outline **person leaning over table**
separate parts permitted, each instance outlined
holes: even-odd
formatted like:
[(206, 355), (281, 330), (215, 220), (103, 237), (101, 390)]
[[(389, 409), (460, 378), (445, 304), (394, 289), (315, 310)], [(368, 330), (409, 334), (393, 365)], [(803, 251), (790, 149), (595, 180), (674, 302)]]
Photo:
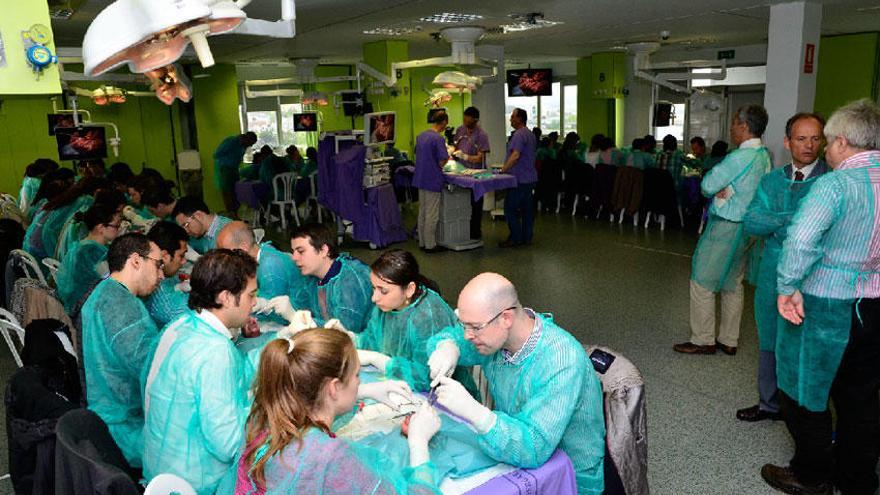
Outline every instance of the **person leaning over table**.
[[(600, 495), (604, 490), (605, 429), (602, 388), (590, 360), (579, 342), (567, 332), (555, 324), (549, 315), (543, 315), (522, 306), (512, 282), (497, 273), (483, 273), (472, 279), (462, 290), (458, 299), (457, 317), (460, 324), (443, 330), (429, 341), (428, 350), (431, 354), (428, 363), (433, 386), (437, 386), (437, 402), (472, 425), (476, 432), (478, 445), (489, 457), (517, 467), (534, 468), (546, 462), (558, 447), (572, 459), (579, 494)], [(473, 398), (462, 384), (449, 377), (457, 365), (480, 365), (487, 378), (496, 409), (491, 411)]]

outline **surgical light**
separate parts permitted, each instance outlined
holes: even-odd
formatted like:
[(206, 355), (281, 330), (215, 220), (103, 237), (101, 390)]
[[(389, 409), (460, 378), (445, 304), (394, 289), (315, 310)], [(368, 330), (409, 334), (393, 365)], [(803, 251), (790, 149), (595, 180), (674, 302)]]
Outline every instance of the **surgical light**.
[(469, 91), (473, 91), (481, 81), (478, 77), (471, 76), (462, 72), (456, 71), (446, 71), (438, 74), (431, 83), (446, 89), (456, 89), (463, 92)]
[(228, 0), (117, 0), (98, 14), (88, 28), (83, 43), (83, 58), (85, 73), (91, 76), (96, 76), (127, 63), (132, 72), (145, 73), (167, 66), (181, 57), (190, 42), (204, 68), (215, 64), (205, 36), (229, 32), (243, 22), (246, 16), (236, 3)]

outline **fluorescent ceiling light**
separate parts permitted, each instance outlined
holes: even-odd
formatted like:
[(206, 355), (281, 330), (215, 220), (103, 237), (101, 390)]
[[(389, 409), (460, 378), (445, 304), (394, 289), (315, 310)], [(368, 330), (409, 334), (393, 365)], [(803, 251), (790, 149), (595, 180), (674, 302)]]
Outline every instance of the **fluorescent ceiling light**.
[(363, 34), (371, 35), (392, 36), (399, 36), (421, 31), (421, 26), (416, 26), (414, 27), (379, 27), (363, 31)]
[(525, 21), (502, 25), (501, 27), (504, 33), (519, 32), (542, 28), (552, 27), (563, 23), (558, 21), (550, 21), (542, 19), (535, 19), (534, 22), (529, 22)]
[(439, 23), (458, 23), (471, 22), (477, 20), (483, 19), (483, 15), (456, 13), (444, 12), (442, 13), (434, 14), (430, 16), (419, 19), (424, 22)]

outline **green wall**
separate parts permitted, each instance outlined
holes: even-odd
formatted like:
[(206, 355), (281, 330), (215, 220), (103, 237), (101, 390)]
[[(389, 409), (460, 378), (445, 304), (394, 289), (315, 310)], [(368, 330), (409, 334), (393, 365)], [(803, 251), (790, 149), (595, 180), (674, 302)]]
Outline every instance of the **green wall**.
[[(204, 199), (213, 212), (223, 210), (222, 197), (217, 187), (214, 174), (213, 151), (225, 137), (240, 134), (238, 83), (234, 65), (219, 64), (208, 69), (203, 69), (197, 66), (193, 67), (193, 96), (198, 144), (202, 166)], [(209, 77), (197, 77), (205, 75)]]
[[(450, 70), (460, 70), (454, 67), (423, 67), (409, 70), (410, 84), (412, 91), (411, 103), (413, 124), (412, 125), (413, 140), (422, 132), (432, 127), (427, 123), (427, 116), (429, 108), (425, 106), (425, 101), (431, 96), (430, 92), (434, 87), (431, 83), (438, 73)], [(450, 93), (452, 100), (441, 105), (447, 109), (449, 117), (449, 125), (455, 129), (463, 123), (463, 110), (471, 105), (471, 97), (470, 93), (460, 94)]]
[[(368, 89), (367, 100), (372, 103), (374, 112), (387, 111), (396, 111), (395, 145), (401, 151), (411, 153), (413, 146), (413, 114), (411, 96), (410, 70), (403, 70), (394, 89), (385, 87), (382, 94), (374, 94)], [(399, 40), (387, 40), (365, 43), (363, 49), (363, 61), (377, 70), (386, 74), (390, 74), (392, 63), (405, 61), (409, 59), (407, 42)], [(367, 77), (366, 87), (369, 88), (374, 79)], [(356, 122), (356, 128), (363, 127), (363, 122)]]
[(593, 70), (593, 57), (584, 57), (577, 60), (577, 84), (578, 88), (577, 97), (577, 131), (583, 141), (589, 143), (590, 138), (595, 134), (601, 134), (615, 138), (617, 146), (621, 146), (623, 117), (624, 99), (604, 98), (595, 98), (593, 95), (595, 83), (592, 76)]
[[(33, 95), (40, 94), (56, 94), (61, 92), (59, 66), (51, 63), (37, 78), (26, 58), (24, 41), (21, 34), (35, 24), (41, 24), (51, 29), (48, 3), (44, 0), (27, 0), (23, 2), (0, 2), (0, 32), (3, 38), (1, 42), (5, 48), (6, 64), (0, 68), (0, 95), (5, 94)], [(55, 54), (56, 48), (53, 40), (46, 45)]]
[[(102, 107), (93, 104), (88, 98), (78, 97), (79, 108), (91, 111), (92, 122), (112, 122), (118, 126), (121, 140), (118, 157), (113, 156), (112, 149), (108, 148), (108, 156), (105, 160), (108, 166), (117, 161), (128, 162), (136, 173), (145, 165), (159, 170), (166, 178), (175, 180), (175, 173), (172, 163), (173, 153), (169, 112), (173, 110), (175, 117), (175, 133), (179, 151), (180, 147), (180, 130), (177, 124), (177, 107), (170, 109), (154, 97), (131, 97), (125, 104)], [(36, 158), (45, 157), (57, 160), (58, 156), (54, 137), (48, 135), (47, 114), (52, 113), (52, 103), (50, 97), (40, 96), (23, 96), (19, 97), (3, 97), (0, 106), (0, 171), (0, 191), (17, 194), (26, 166)], [(111, 129), (107, 129), (107, 138), (114, 136)], [(63, 166), (71, 167), (73, 162), (62, 162)]]
[[(342, 109), (336, 109), (332, 107), (332, 94), (337, 91), (349, 89), (353, 89), (352, 83), (348, 82), (329, 82), (315, 84), (308, 88), (309, 90), (313, 89), (327, 94), (331, 105), (326, 107), (318, 107), (318, 111), (322, 113), (323, 125), (321, 130), (325, 131), (346, 130), (352, 129), (352, 118), (345, 116)], [(353, 67), (345, 65), (317, 66), (314, 74), (319, 78), (323, 77), (344, 76), (353, 75), (354, 71)], [(359, 121), (363, 119), (355, 119)]]
[(814, 110), (827, 118), (839, 107), (851, 101), (867, 97), (876, 102), (878, 95), (878, 78), (880, 78), (880, 32), (822, 37), (819, 49), (816, 91)]

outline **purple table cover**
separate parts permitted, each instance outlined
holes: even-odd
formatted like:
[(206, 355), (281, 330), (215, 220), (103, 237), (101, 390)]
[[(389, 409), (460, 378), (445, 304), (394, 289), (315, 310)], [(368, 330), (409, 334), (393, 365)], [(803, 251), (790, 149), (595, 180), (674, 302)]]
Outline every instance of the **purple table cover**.
[(318, 199), (319, 203), (339, 216), (354, 223), (354, 239), (373, 243), (379, 247), (406, 240), (407, 235), (403, 225), (393, 188), (390, 184), (364, 189), (363, 185), (364, 163), (366, 148), (359, 144), (350, 144), (335, 154), (335, 140), (331, 137), (327, 137), (319, 143), (318, 156)]
[(494, 174), (491, 178), (479, 179), (470, 176), (451, 174), (444, 174), (447, 183), (473, 190), (473, 198), (476, 201), (483, 197), (486, 193), (497, 190), (513, 188), (517, 186), (517, 179), (513, 175), (507, 174)]
[(534, 469), (521, 469), (496, 477), (465, 493), (469, 495), (543, 495), (577, 495), (577, 490), (575, 474), (570, 458), (561, 450), (557, 449), (546, 463)]
[(353, 230), (353, 237), (358, 240), (371, 242), (378, 247), (383, 247), (393, 243), (406, 241), (408, 237), (407, 233), (403, 226), (400, 211), (392, 184), (385, 184), (366, 189), (367, 201), (366, 205), (367, 213), (362, 221), (354, 223)]
[(256, 210), (262, 208), (262, 203), (270, 197), (271, 189), (269, 185), (259, 181), (240, 181), (235, 184), (235, 194), (238, 201), (248, 207)]

